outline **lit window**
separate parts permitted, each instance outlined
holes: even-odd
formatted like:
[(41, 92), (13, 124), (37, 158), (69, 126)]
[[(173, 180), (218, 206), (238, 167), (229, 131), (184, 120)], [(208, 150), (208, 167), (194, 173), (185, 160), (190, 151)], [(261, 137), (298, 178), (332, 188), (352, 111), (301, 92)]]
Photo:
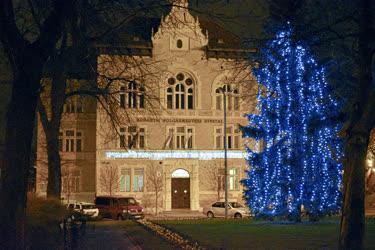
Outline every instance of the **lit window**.
[(130, 186), (131, 188), (130, 181), (130, 169), (121, 169), (120, 182), (120, 192), (130, 192)]
[(134, 192), (143, 192), (144, 184), (143, 180), (144, 176), (144, 170), (142, 169), (134, 169), (134, 186)]
[(74, 152), (74, 138), (75, 140), (74, 135), (74, 130), (67, 130), (65, 133), (65, 151), (68, 152)]
[(194, 109), (194, 82), (192, 78), (188, 75), (184, 73), (178, 73), (175, 77), (171, 77), (167, 80), (169, 87), (167, 88), (166, 95), (167, 109)]
[(231, 168), (229, 171), (229, 190), (239, 190), (239, 186), (238, 169), (236, 168)]

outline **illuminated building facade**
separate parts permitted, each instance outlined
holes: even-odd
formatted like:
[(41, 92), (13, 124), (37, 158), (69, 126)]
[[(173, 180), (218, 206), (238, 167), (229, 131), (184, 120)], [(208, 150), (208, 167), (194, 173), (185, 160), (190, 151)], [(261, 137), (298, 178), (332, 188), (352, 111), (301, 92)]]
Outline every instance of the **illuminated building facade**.
[[(135, 19), (125, 38), (116, 33), (97, 45), (97, 63), (98, 85), (102, 86), (111, 81), (114, 101), (111, 108), (117, 114), (110, 116), (104, 106), (87, 98), (70, 98), (65, 105), (60, 134), (60, 150), (62, 161), (62, 194), (65, 199), (73, 200), (92, 201), (96, 195), (132, 196), (141, 202), (149, 211), (154, 211), (157, 192), (159, 211), (169, 211), (173, 209), (201, 210), (207, 204), (224, 198), (224, 155), (223, 100), (225, 92), (227, 100), (228, 179), (229, 199), (241, 201), (242, 197), (242, 189), (239, 182), (244, 176), (244, 143), (239, 130), (239, 124), (246, 125), (244, 113), (253, 111), (256, 103), (255, 96), (256, 83), (251, 74), (251, 69), (244, 59), (256, 51), (242, 49), (240, 39), (217, 24), (201, 20), (189, 14), (187, 1), (181, 1), (162, 19)], [(42, 195), (46, 193), (47, 173), (47, 160), (43, 130), (39, 121), (38, 128), (37, 193)]]

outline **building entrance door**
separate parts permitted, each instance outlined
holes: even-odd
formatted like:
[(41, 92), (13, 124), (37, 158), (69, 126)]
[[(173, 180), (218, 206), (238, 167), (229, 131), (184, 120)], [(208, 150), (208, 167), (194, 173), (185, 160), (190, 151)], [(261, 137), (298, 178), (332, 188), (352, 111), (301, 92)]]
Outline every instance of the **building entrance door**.
[(171, 188), (172, 204), (172, 209), (190, 209), (190, 177), (189, 172), (184, 169), (176, 169), (172, 174)]
[(172, 178), (172, 209), (189, 209), (190, 207), (190, 178)]

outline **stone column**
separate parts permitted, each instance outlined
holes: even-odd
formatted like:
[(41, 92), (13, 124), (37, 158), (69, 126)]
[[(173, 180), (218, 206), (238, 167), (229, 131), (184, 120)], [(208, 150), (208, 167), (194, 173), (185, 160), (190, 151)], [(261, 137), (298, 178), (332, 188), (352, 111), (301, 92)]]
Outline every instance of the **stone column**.
[(165, 176), (165, 190), (164, 195), (165, 193), (164, 205), (165, 211), (171, 211), (171, 174), (168, 167), (167, 169), (166, 167)]
[(198, 165), (192, 165), (191, 167), (190, 186), (190, 198), (191, 210), (197, 211), (200, 209), (199, 202), (199, 180), (198, 169)]

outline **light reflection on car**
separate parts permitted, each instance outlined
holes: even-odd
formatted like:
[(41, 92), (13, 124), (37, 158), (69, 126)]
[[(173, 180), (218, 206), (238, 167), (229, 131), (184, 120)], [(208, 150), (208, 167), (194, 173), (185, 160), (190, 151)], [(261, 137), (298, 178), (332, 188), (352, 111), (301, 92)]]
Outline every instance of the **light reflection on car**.
[[(228, 202), (228, 217), (235, 218), (251, 217), (251, 213), (249, 209), (241, 204), (237, 202)], [(225, 202), (221, 201), (218, 201), (206, 207), (204, 207), (203, 212), (208, 218), (221, 217), (225, 217)]]

